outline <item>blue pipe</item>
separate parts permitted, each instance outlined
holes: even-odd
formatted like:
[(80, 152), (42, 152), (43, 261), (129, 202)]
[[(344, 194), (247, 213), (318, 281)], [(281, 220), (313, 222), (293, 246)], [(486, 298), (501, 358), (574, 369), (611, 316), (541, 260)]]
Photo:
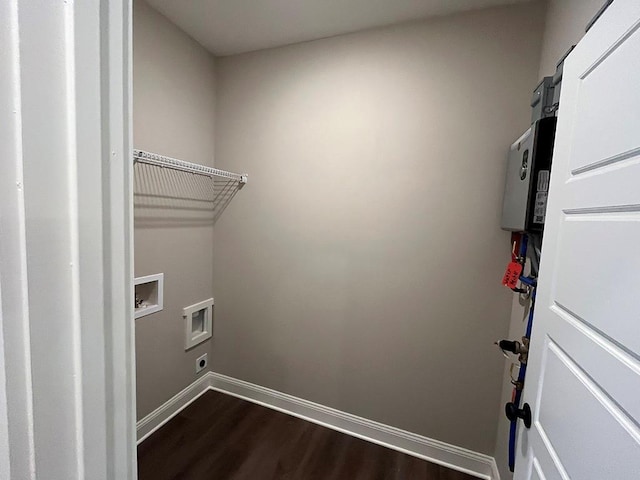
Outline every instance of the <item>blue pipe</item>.
[(528, 236), (525, 234), (523, 234), (521, 240), (519, 256), (520, 258), (524, 258), (526, 255), (527, 250), (528, 246)]
[(536, 287), (537, 283), (536, 279), (528, 277), (522, 276), (520, 276), (519, 279), (521, 282), (531, 287)]
[[(517, 420), (511, 422), (510, 426), (509, 441), (509, 469), (512, 473), (514, 471), (515, 461), (516, 432)], [(525, 337), (530, 339), (531, 335), (533, 320), (535, 300), (535, 288), (532, 293), (531, 303), (526, 330)], [(527, 364), (521, 364), (517, 382), (524, 386)], [(514, 405), (519, 409), (522, 395), (522, 389), (517, 389), (513, 401)]]

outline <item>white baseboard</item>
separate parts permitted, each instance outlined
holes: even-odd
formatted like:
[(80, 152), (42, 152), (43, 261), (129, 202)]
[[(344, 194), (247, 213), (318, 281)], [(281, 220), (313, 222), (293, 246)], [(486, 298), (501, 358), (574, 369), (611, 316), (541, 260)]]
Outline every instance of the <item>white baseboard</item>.
[(137, 436), (137, 443), (139, 444), (147, 438), (195, 400), (211, 388), (211, 380), (210, 371), (195, 381), (155, 410), (136, 423)]
[(439, 441), (363, 418), (254, 384), (213, 372), (209, 372), (136, 424), (139, 444), (197, 398), (210, 389), (234, 396), (374, 443), (486, 480), (501, 480), (493, 457)]
[(494, 469), (495, 461), (492, 457), (412, 433), (353, 415), (273, 390), (223, 375), (210, 372), (212, 389), (244, 399), (353, 436), (459, 471), (487, 480), (499, 480), (499, 476), (494, 476), (498, 468)]

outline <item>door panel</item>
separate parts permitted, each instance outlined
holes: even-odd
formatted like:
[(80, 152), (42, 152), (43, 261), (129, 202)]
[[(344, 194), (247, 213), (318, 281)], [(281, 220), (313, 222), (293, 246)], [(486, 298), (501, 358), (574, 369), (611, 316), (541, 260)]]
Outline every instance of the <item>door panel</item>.
[[(629, 211), (637, 211), (640, 204), (640, 192), (637, 187), (637, 179), (640, 175), (640, 149), (636, 152), (618, 161), (581, 174), (572, 176), (567, 182), (565, 186), (568, 192), (562, 209), (566, 214), (611, 213)], [(615, 188), (603, 187), (603, 183), (607, 185), (615, 185)], [(589, 203), (585, 206), (586, 197)], [(633, 208), (624, 207), (629, 205)]]
[(616, 306), (615, 316), (630, 319), (637, 318), (640, 311), (640, 295), (630, 295), (629, 292), (640, 292), (640, 256), (631, 251), (621, 260), (621, 253), (631, 246), (626, 243), (637, 237), (640, 230), (640, 214), (604, 214), (568, 216), (562, 226), (562, 235), (558, 247), (558, 261), (556, 267), (556, 287), (554, 301), (593, 327), (634, 353), (640, 352), (640, 321), (618, 321), (612, 317), (611, 304)]
[[(527, 477), (527, 480), (531, 479), (533, 475), (537, 475), (542, 478), (543, 477), (547, 480), (567, 480), (568, 476), (561, 465), (553, 448), (544, 434), (535, 437), (531, 437), (531, 445), (523, 445), (524, 450), (530, 449), (536, 452), (536, 456), (533, 460), (530, 477)], [(518, 474), (518, 470), (515, 472)]]
[(578, 45), (565, 62), (538, 291), (524, 399), (533, 409), (533, 426), (528, 430), (519, 425), (515, 479), (640, 480), (640, 251), (640, 42), (640, 3), (636, 0), (615, 0)]
[(531, 480), (546, 480), (546, 476), (542, 473), (540, 465), (537, 459), (535, 457), (533, 460), (533, 469), (532, 471)]
[[(584, 480), (623, 479), (629, 471), (640, 472), (640, 432), (637, 425), (609, 398), (607, 394), (586, 375), (584, 371), (563, 352), (551, 339), (547, 344), (548, 351), (542, 377), (541, 397), (538, 404), (539, 412), (535, 415), (536, 427), (545, 434), (561, 461), (563, 468), (570, 478)], [(606, 462), (584, 462), (585, 458), (606, 459)]]
[[(640, 418), (640, 361), (606, 338), (588, 324), (565, 309), (560, 304), (550, 308), (557, 316), (553, 326), (549, 329), (548, 336), (561, 345), (566, 354), (578, 364), (592, 380), (611, 396), (616, 399), (620, 406), (634, 418)], [(615, 371), (615, 375), (610, 374)]]
[[(582, 75), (575, 114), (574, 144), (575, 148), (571, 161), (571, 169), (574, 174), (615, 160), (622, 154), (630, 152), (640, 147), (637, 132), (637, 127), (640, 116), (640, 97), (635, 93), (640, 82), (640, 55), (636, 55), (640, 48), (640, 24), (635, 24), (627, 35), (625, 41), (607, 53), (595, 66), (591, 67)], [(593, 135), (606, 138), (605, 142), (593, 142)], [(626, 72), (626, 79), (619, 76), (619, 72)]]

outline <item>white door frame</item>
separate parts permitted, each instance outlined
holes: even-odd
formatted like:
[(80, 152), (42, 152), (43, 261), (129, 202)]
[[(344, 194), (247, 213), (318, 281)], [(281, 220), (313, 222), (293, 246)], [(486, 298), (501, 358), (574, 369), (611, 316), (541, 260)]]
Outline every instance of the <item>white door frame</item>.
[(0, 3), (0, 218), (0, 478), (69, 480), (100, 479), (134, 480), (137, 476), (135, 430), (135, 381), (133, 299), (131, 92), (131, 0), (70, 0), (51, 2), (5, 0)]

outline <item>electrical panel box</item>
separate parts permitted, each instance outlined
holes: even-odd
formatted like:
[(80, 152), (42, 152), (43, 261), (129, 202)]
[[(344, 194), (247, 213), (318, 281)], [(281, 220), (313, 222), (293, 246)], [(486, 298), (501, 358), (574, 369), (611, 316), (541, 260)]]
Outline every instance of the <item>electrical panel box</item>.
[(534, 123), (539, 120), (546, 117), (553, 116), (553, 111), (554, 87), (553, 77), (549, 76), (544, 78), (534, 90), (531, 102), (532, 112), (531, 122)]
[(509, 151), (501, 226), (503, 230), (522, 232), (541, 233), (544, 227), (552, 157), (556, 125), (556, 117), (547, 117), (537, 121), (512, 145)]
[(575, 48), (575, 44), (565, 53), (556, 66), (556, 71), (552, 78), (553, 86), (553, 94), (552, 105), (555, 110), (558, 108), (560, 101), (561, 86), (563, 75), (564, 62), (568, 56), (573, 50)]

